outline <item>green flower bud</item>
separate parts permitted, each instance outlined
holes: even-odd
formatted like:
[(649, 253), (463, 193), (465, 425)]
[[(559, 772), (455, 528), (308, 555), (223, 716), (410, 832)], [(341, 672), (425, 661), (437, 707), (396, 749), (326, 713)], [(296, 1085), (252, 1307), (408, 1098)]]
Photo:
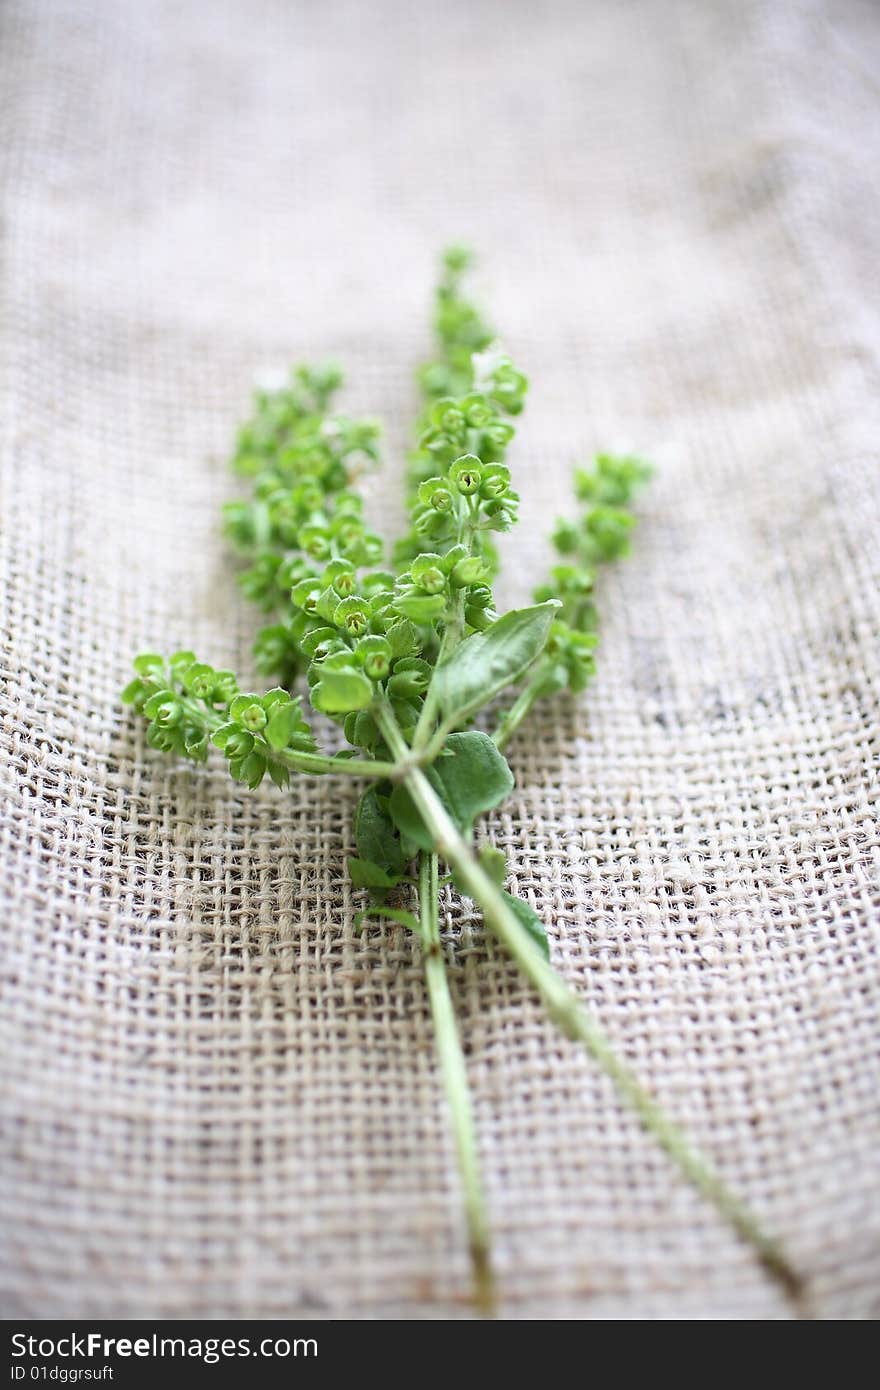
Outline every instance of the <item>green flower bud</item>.
[(438, 537), (448, 534), (453, 514), (448, 512), (440, 511), (435, 511), (430, 508), (425, 509), (414, 513), (413, 528), (418, 535), (428, 538)]
[(305, 481), (294, 492), (299, 510), (306, 515), (316, 512), (321, 508), (323, 501), (323, 494), (319, 485), (312, 481)]
[(183, 683), (188, 692), (198, 699), (203, 700), (210, 700), (213, 694), (215, 682), (215, 673), (212, 667), (203, 663), (194, 663), (188, 667), (183, 677)]
[(484, 396), (477, 394), (472, 394), (462, 401), (461, 406), (469, 426), (476, 429), (483, 429), (490, 425), (495, 418), (495, 414)]
[(305, 612), (310, 613), (314, 612), (315, 606), (322, 591), (322, 585), (320, 580), (312, 575), (296, 582), (291, 591), (291, 598), (294, 604)]
[(298, 669), (297, 644), (289, 628), (281, 623), (261, 628), (252, 647), (257, 670), (264, 674), (277, 673), (287, 684), (293, 681)]
[(372, 596), (381, 591), (393, 589), (397, 577), (392, 572), (378, 570), (364, 576), (362, 583), (362, 587), (365, 594)]
[(356, 714), (353, 732), (355, 736), (350, 741), (356, 746), (371, 750), (377, 745), (381, 734), (371, 715), (366, 711), (360, 711)]
[(244, 731), (237, 731), (232, 733), (227, 737), (223, 746), (223, 750), (227, 757), (231, 761), (244, 758), (250, 753), (254, 746), (254, 740), (251, 734)]
[(383, 636), (371, 635), (361, 639), (356, 648), (356, 654), (362, 660), (365, 673), (370, 679), (376, 681), (383, 680), (388, 674), (391, 666), (392, 650), (390, 643)]
[(314, 559), (320, 561), (328, 559), (331, 553), (331, 540), (326, 528), (312, 525), (304, 527), (300, 530), (297, 538), (300, 548)]
[(443, 253), (442, 262), (444, 269), (454, 275), (459, 275), (469, 268), (472, 262), (472, 254), (468, 248), (457, 244), (449, 246)]
[(161, 727), (169, 727), (179, 723), (183, 715), (183, 707), (177, 699), (167, 699), (157, 706), (153, 715), (154, 722)]
[(361, 544), (365, 530), (363, 522), (356, 518), (344, 518), (341, 525), (335, 528), (335, 535), (338, 547), (342, 555), (353, 560), (356, 556), (357, 549)]
[(419, 648), (420, 644), (416, 631), (411, 622), (404, 620), (395, 620), (386, 630), (385, 636), (391, 648), (393, 658), (403, 658), (414, 654)]
[(197, 761), (202, 762), (206, 760), (209, 740), (207, 730), (196, 726), (187, 726), (183, 732), (183, 743), (185, 754)]
[(441, 487), (434, 490), (431, 497), (430, 504), (433, 509), (439, 512), (447, 512), (453, 507), (453, 495), (448, 489)]
[(444, 594), (427, 594), (405, 588), (394, 597), (394, 608), (398, 613), (418, 624), (430, 623), (443, 616), (446, 606), (446, 600)]
[(173, 652), (169, 659), (169, 664), (172, 674), (180, 678), (186, 670), (196, 662), (195, 654), (191, 651), (187, 650)]
[(337, 521), (341, 518), (357, 518), (361, 516), (363, 508), (363, 501), (359, 494), (348, 491), (340, 491), (337, 497), (335, 507), (335, 517)]
[(230, 703), (238, 693), (238, 687), (235, 675), (231, 670), (215, 670), (214, 675), (214, 700), (219, 703)]
[(147, 741), (149, 745), (159, 751), (168, 753), (177, 751), (178, 745), (178, 734), (174, 728), (166, 728), (156, 723), (151, 723), (147, 730)]
[(490, 608), (484, 608), (470, 604), (465, 607), (465, 619), (468, 625), (477, 631), (486, 631), (496, 619), (496, 613)]
[(373, 565), (383, 558), (385, 551), (385, 544), (381, 537), (373, 533), (366, 532), (361, 538), (360, 543), (356, 553), (358, 565)]
[(566, 519), (560, 519), (553, 530), (552, 539), (558, 551), (562, 554), (569, 554), (575, 552), (578, 547), (580, 536), (579, 527), (573, 522)]
[(458, 435), (466, 428), (466, 417), (454, 401), (439, 401), (431, 413), (431, 419), (438, 428), (449, 435)]
[(496, 499), (504, 497), (510, 490), (510, 471), (504, 464), (494, 463), (484, 467), (480, 490), (481, 496), (487, 499)]
[(498, 454), (502, 453), (513, 438), (515, 433), (512, 427), (501, 421), (489, 426), (484, 433), (484, 437), (493, 445)]
[(482, 478), (482, 466), (479, 459), (474, 455), (464, 455), (455, 461), (450, 467), (449, 476), (463, 495), (471, 495), (479, 490)]
[(167, 689), (160, 689), (150, 696), (144, 704), (144, 714), (159, 727), (167, 728), (178, 722), (183, 717), (183, 707), (175, 691)]
[(131, 704), (137, 712), (141, 712), (150, 688), (148, 684), (136, 677), (123, 690), (120, 697), (123, 704)]
[(388, 693), (394, 698), (408, 700), (416, 698), (426, 690), (432, 676), (432, 667), (426, 662), (418, 658), (404, 658), (395, 663), (393, 673), (388, 682)]
[(490, 576), (487, 567), (482, 559), (477, 556), (469, 556), (458, 561), (452, 571), (450, 578), (452, 586), (456, 588), (462, 588), (477, 584), (481, 584)]
[(150, 679), (164, 679), (165, 661), (161, 655), (153, 653), (142, 653), (135, 658), (133, 663), (135, 671), (141, 676)]
[(446, 580), (442, 568), (442, 559), (438, 554), (428, 553), (419, 555), (412, 563), (411, 572), (413, 583), (420, 589), (429, 594), (438, 594), (445, 588)]
[(323, 575), (323, 584), (331, 586), (340, 598), (348, 597), (353, 593), (357, 583), (354, 565), (348, 559), (336, 559), (327, 566)]
[(352, 636), (359, 636), (368, 630), (370, 616), (367, 601), (361, 598), (352, 596), (341, 601), (336, 607), (333, 614), (333, 621), (336, 627), (344, 630)]
[(479, 584), (471, 588), (468, 595), (468, 601), (469, 605), (477, 608), (484, 609), (491, 607), (494, 601), (494, 597), (491, 588), (485, 584)]

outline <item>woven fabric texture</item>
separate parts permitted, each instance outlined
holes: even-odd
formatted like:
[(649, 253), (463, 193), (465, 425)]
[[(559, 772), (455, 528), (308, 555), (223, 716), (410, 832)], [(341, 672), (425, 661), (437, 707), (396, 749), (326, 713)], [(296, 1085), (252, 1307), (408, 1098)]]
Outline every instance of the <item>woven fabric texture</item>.
[[(346, 408), (385, 419), (387, 466), (371, 483), (370, 511), (389, 535), (401, 516), (401, 462), (417, 404), (412, 369), (429, 352), (428, 303), (439, 246), (462, 239), (482, 253), (474, 290), (534, 386), (511, 460), (524, 501), (500, 594), (513, 604), (543, 575), (552, 520), (567, 504), (572, 466), (598, 448), (633, 447), (658, 462), (630, 561), (602, 579), (600, 672), (584, 698), (549, 705), (509, 748), (518, 787), (489, 829), (551, 932), (553, 958), (633, 1066), (788, 1247), (824, 1317), (880, 1314), (880, 1112), (877, 787), (880, 479), (877, 463), (880, 21), (871, 3), (435, 0), (365, 3), (8, 0), (2, 11), (2, 635), (0, 875), (2, 906), (2, 1290), (5, 1316), (468, 1317), (468, 1266), (458, 1191), (417, 948), (404, 931), (377, 922), (359, 938), (351, 925), (362, 900), (345, 879), (355, 791), (325, 778), (247, 793), (216, 763), (197, 771), (154, 755), (117, 701), (135, 651), (185, 646), (248, 677), (255, 616), (240, 596), (218, 526), (219, 504), (236, 489), (225, 463), (257, 370), (332, 354), (347, 368)], [(448, 898), (445, 934), (474, 1093), (506, 1317), (790, 1317), (752, 1258), (645, 1137), (586, 1058), (557, 1035), (474, 914)]]

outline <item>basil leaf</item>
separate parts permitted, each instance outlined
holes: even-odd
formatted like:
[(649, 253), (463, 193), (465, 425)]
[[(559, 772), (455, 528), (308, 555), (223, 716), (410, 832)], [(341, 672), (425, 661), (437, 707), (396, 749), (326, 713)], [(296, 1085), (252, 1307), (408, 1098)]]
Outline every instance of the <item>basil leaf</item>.
[(501, 890), (502, 897), (541, 952), (544, 957), (549, 959), (550, 955), (549, 943), (544, 925), (532, 907), (523, 899)]
[(408, 861), (393, 821), (388, 812), (388, 798), (380, 795), (375, 786), (369, 786), (362, 795), (355, 811), (354, 832), (359, 857), (393, 874), (402, 873)]
[(399, 613), (405, 618), (419, 624), (425, 624), (434, 621), (443, 615), (446, 605), (446, 597), (442, 594), (432, 595), (415, 593), (417, 594), (401, 594), (396, 597), (393, 604), (394, 610)]
[(500, 888), (507, 876), (507, 861), (503, 851), (492, 845), (482, 845), (479, 851), (479, 859), (481, 866), (494, 883)]
[(355, 887), (373, 889), (389, 889), (395, 887), (400, 881), (400, 874), (389, 874), (384, 868), (370, 861), (350, 856), (347, 861), (350, 878)]
[(373, 688), (370, 680), (352, 665), (339, 669), (328, 669), (324, 662), (320, 679), (310, 693), (311, 702), (316, 709), (329, 714), (344, 713), (365, 708), (373, 699)]
[(421, 934), (421, 927), (417, 918), (410, 912), (405, 909), (387, 908), (383, 906), (371, 906), (358, 913), (354, 920), (355, 930), (359, 932), (363, 929), (363, 923), (367, 918), (389, 919), (396, 922), (417, 934)]
[(283, 790), (288, 786), (290, 778), (289, 770), (284, 766), (270, 761), (268, 764), (268, 771), (272, 780), (279, 789)]
[(472, 635), (459, 645), (450, 659), (436, 668), (431, 687), (444, 721), (461, 723), (484, 706), (522, 675), (544, 648), (558, 602), (552, 599), (546, 603), (508, 612), (484, 631)]
[(301, 713), (297, 702), (289, 700), (287, 693), (282, 691), (282, 695), (290, 702), (283, 704), (278, 700), (274, 702), (268, 722), (264, 731), (265, 738), (271, 747), (276, 750), (286, 749), (291, 736), (300, 725)]
[[(450, 734), (446, 741), (447, 756), (443, 756), (427, 770), (425, 774), (457, 827), (464, 835), (470, 835), (476, 816), (500, 804), (513, 789), (514, 779), (506, 760), (489, 737), (478, 731)], [(400, 784), (393, 790), (389, 803), (390, 814), (396, 826), (422, 850), (433, 849), (433, 836), (424, 823), (407, 789)]]

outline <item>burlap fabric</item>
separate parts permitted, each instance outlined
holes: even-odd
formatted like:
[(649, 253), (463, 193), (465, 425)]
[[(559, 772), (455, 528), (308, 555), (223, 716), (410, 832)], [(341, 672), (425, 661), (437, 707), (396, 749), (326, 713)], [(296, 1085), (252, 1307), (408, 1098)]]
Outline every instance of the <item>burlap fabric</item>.
[[(289, 795), (234, 788), (221, 765), (198, 771), (154, 755), (116, 701), (136, 649), (187, 646), (248, 676), (253, 614), (239, 596), (217, 524), (232, 433), (258, 368), (333, 352), (348, 368), (347, 406), (387, 420), (389, 461), (369, 505), (392, 530), (437, 247), (459, 237), (484, 252), (478, 291), (534, 385), (514, 456), (526, 517), (508, 551), (504, 598), (522, 599), (546, 563), (545, 533), (567, 498), (571, 465), (598, 447), (635, 446), (658, 461), (632, 561), (603, 579), (601, 672), (586, 697), (549, 708), (510, 748), (519, 785), (491, 830), (552, 933), (553, 957), (640, 1073), (789, 1247), (826, 1316), (876, 1315), (880, 1263), (876, 764), (878, 651), (876, 408), (880, 23), (869, 3), (295, 3), (248, 0), (130, 4), (32, 1), (3, 7), (3, 362), (2, 1025), (4, 1308), (8, 1316), (467, 1316), (467, 1265), (457, 1190), (416, 947), (398, 928), (351, 929), (359, 901), (344, 873), (354, 789), (300, 778)], [(788, 1316), (751, 1258), (644, 1137), (585, 1058), (557, 1036), (472, 914), (447, 901), (447, 940), (473, 1084), (507, 1316)]]

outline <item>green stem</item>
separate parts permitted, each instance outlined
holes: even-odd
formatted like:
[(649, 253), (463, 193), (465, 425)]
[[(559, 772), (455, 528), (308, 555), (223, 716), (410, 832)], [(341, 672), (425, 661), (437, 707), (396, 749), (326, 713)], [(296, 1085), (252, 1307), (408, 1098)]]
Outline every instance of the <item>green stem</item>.
[(397, 764), (368, 759), (356, 759), (338, 758), (286, 749), (270, 751), (267, 755), (295, 770), (307, 773), (320, 774), (329, 773), (371, 778), (379, 780), (396, 777), (400, 772)]
[(420, 856), (419, 873), (420, 921), (426, 981), (434, 1025), (437, 1052), (449, 1109), (463, 1192), (477, 1303), (486, 1313), (494, 1309), (494, 1293), (490, 1257), (490, 1238), (487, 1211), (481, 1176), (466, 1068), (454, 1014), (440, 938), (438, 904), (438, 862), (436, 854), (422, 852)]
[[(422, 770), (410, 763), (403, 779), (426, 825), (430, 827), (436, 851), (455, 869), (458, 879), (482, 910), (484, 920), (515, 960), (542, 998), (554, 1023), (572, 1040), (582, 1043), (616, 1086), (623, 1100), (633, 1109), (645, 1129), (656, 1139), (685, 1175), (754, 1250), (767, 1271), (775, 1277), (793, 1298), (802, 1294), (801, 1280), (776, 1241), (765, 1232), (758, 1221), (646, 1090), (616, 1053), (596, 1021), (584, 1010), (578, 998), (540, 953), (462, 838)], [(390, 751), (398, 759), (408, 758), (409, 750), (389, 706), (380, 707), (376, 713)]]
[(547, 678), (543, 672), (537, 672), (521, 691), (499, 722), (491, 737), (499, 750), (503, 750), (520, 724), (527, 716), (535, 702), (540, 698), (543, 692), (543, 681)]
[[(311, 774), (333, 773), (351, 776), (373, 778), (379, 780), (396, 777), (400, 774), (397, 764), (368, 759), (341, 759), (322, 754), (286, 749), (277, 750), (261, 743), (261, 750), (269, 760), (278, 762), (291, 769)], [(228, 720), (227, 714), (208, 707), (200, 702), (179, 695), (180, 702), (191, 715), (194, 723), (200, 723), (212, 733)]]
[[(451, 610), (448, 614), (441, 639), (436, 663), (437, 667), (444, 662), (459, 643), (464, 630), (464, 590), (459, 590), (454, 596)], [(436, 718), (437, 706), (432, 682), (428, 689), (417, 723), (413, 739), (413, 748), (420, 751), (428, 744), (430, 732)]]

